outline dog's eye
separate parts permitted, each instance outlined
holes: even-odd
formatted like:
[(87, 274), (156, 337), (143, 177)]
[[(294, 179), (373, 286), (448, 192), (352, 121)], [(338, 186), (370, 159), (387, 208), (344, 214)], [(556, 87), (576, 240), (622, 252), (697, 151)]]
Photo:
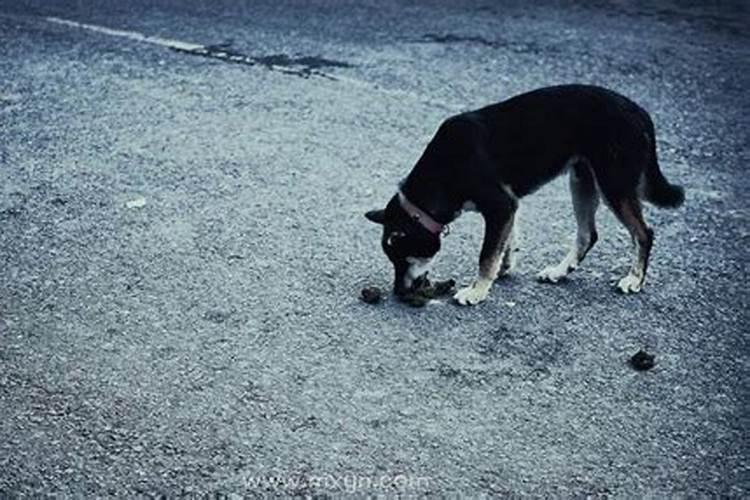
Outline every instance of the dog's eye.
[(398, 241), (404, 237), (405, 237), (405, 233), (403, 232), (397, 231), (389, 234), (386, 240), (386, 245), (391, 247), (395, 245)]

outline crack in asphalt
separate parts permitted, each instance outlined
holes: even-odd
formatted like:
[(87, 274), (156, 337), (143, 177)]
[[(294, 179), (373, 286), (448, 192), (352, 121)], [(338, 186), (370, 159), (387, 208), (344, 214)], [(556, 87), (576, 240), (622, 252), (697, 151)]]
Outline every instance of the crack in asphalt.
[(346, 62), (329, 59), (318, 56), (292, 56), (282, 53), (263, 56), (252, 56), (231, 49), (231, 43), (224, 43), (216, 45), (207, 45), (195, 48), (175, 47), (170, 47), (171, 49), (181, 53), (211, 58), (233, 63), (244, 64), (250, 66), (262, 66), (269, 70), (291, 75), (307, 78), (314, 76), (325, 78), (336, 81), (336, 78), (320, 70), (322, 68), (351, 68), (355, 65)]
[[(476, 35), (462, 35), (451, 33), (444, 34), (428, 33), (410, 43), (448, 45), (461, 44), (476, 45), (492, 49), (504, 49), (517, 54), (523, 54), (540, 55), (545, 53), (550, 54), (559, 54), (563, 51), (559, 46), (539, 43), (533, 41), (525, 42), (512, 41), (500, 38), (490, 39)], [(658, 70), (653, 68), (658, 68), (662, 65), (657, 54), (652, 54), (653, 69), (644, 64), (630, 61), (619, 61), (609, 54), (600, 54), (594, 55), (587, 51), (580, 51), (581, 57), (597, 57), (608, 69), (627, 76), (649, 74), (658, 75)]]
[(425, 104), (452, 112), (463, 110), (463, 106), (457, 103), (443, 102), (416, 93), (398, 89), (387, 88), (377, 83), (345, 75), (332, 75), (323, 71), (319, 68), (352, 68), (356, 66), (347, 62), (332, 60), (317, 56), (290, 56), (286, 54), (274, 54), (263, 56), (251, 56), (232, 50), (230, 42), (212, 45), (205, 45), (147, 35), (134, 31), (115, 29), (97, 25), (79, 22), (52, 16), (42, 18), (48, 22), (72, 28), (82, 29), (111, 36), (124, 38), (142, 43), (147, 43), (168, 48), (177, 52), (206, 57), (252, 66), (260, 66), (276, 72), (304, 77), (316, 76), (328, 80), (342, 83), (397, 98), (409, 98)]
[(489, 47), (496, 48), (501, 46), (504, 44), (497, 41), (491, 41), (481, 36), (448, 34), (442, 35), (430, 33), (425, 35), (418, 41), (424, 43), (438, 43), (442, 44), (465, 43), (473, 43)]
[(318, 56), (291, 56), (287, 54), (274, 54), (263, 56), (254, 56), (245, 54), (232, 49), (231, 42), (211, 45), (206, 45), (146, 35), (135, 31), (116, 29), (54, 17), (45, 17), (46, 21), (56, 24), (95, 32), (165, 47), (177, 52), (216, 59), (232, 63), (244, 64), (250, 66), (260, 66), (276, 72), (308, 78), (314, 76), (336, 81), (340, 79), (321, 71), (321, 68), (351, 68), (355, 65), (342, 61), (338, 61)]
[(558, 52), (559, 48), (552, 46), (547, 46), (532, 42), (515, 42), (502, 39), (496, 39), (492, 40), (479, 35), (460, 35), (452, 33), (444, 34), (429, 33), (424, 35), (420, 38), (412, 41), (412, 43), (435, 44), (441, 44), (445, 45), (454, 44), (471, 44), (478, 45), (494, 49), (505, 48), (513, 52), (525, 54), (538, 54), (544, 52)]

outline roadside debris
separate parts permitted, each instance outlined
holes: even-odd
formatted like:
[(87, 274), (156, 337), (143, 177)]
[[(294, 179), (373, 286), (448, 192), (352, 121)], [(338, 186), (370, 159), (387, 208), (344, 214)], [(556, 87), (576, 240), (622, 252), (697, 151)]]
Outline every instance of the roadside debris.
[(372, 286), (368, 286), (361, 290), (360, 299), (364, 302), (370, 304), (376, 304), (382, 301), (383, 296), (383, 292), (377, 287)]
[(655, 355), (649, 354), (643, 350), (640, 350), (630, 358), (630, 363), (633, 368), (639, 371), (643, 371), (648, 370), (654, 367), (655, 363)]
[(126, 202), (125, 205), (128, 208), (141, 208), (145, 206), (146, 204), (146, 200), (144, 197), (140, 196)]

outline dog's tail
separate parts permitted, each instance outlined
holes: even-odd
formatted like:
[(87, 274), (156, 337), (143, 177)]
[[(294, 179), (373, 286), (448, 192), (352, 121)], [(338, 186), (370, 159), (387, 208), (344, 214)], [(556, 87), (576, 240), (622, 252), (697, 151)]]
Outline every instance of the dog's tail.
[(684, 187), (672, 184), (664, 177), (654, 155), (654, 159), (645, 171), (645, 199), (655, 205), (664, 208), (677, 208), (683, 204), (685, 198)]
[(653, 150), (650, 161), (644, 173), (645, 181), (644, 198), (648, 201), (657, 206), (665, 208), (677, 208), (683, 204), (685, 197), (684, 188), (678, 185), (672, 184), (667, 180), (661, 171), (658, 162), (656, 152), (656, 141), (652, 138)]

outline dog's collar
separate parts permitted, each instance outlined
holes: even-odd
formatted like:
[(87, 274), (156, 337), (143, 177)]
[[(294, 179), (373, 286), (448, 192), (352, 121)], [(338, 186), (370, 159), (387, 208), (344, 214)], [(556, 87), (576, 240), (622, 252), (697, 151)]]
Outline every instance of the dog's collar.
[(431, 233), (438, 235), (444, 232), (447, 232), (449, 226), (440, 223), (434, 220), (434, 218), (409, 201), (403, 193), (399, 190), (398, 196), (401, 207), (407, 212), (407, 214), (415, 220)]

